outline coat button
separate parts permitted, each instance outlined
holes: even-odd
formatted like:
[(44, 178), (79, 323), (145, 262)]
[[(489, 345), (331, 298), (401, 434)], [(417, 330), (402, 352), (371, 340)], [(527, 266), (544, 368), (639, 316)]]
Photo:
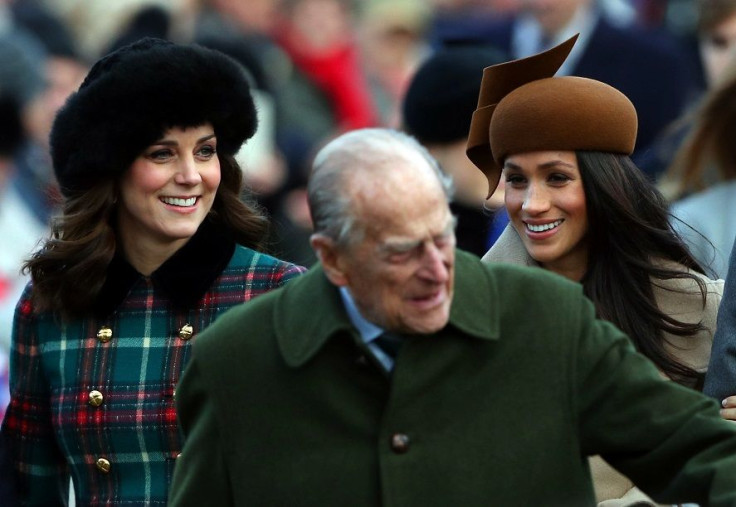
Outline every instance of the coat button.
[(186, 325), (182, 326), (178, 333), (178, 337), (183, 340), (188, 340), (192, 338), (193, 334), (193, 327), (189, 324), (184, 324)]
[(92, 390), (89, 394), (89, 404), (94, 407), (99, 407), (103, 402), (103, 396), (101, 392), (96, 390)]
[(98, 458), (96, 462), (96, 466), (101, 472), (106, 474), (109, 473), (111, 466), (110, 462), (107, 459), (103, 458)]
[(112, 338), (112, 329), (106, 326), (104, 326), (99, 329), (97, 333), (97, 337), (100, 342), (105, 343), (109, 342)]
[(395, 453), (400, 454), (408, 453), (410, 440), (407, 434), (400, 433), (396, 433), (391, 436), (390, 443), (392, 449)]

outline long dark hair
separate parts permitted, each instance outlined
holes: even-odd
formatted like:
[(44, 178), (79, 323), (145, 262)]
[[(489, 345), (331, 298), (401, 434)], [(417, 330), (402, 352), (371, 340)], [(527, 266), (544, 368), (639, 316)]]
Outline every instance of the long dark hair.
[(703, 269), (691, 255), (680, 238), (670, 225), (666, 200), (627, 156), (600, 152), (578, 151), (577, 157), (587, 202), (589, 257), (588, 269), (582, 281), (585, 293), (595, 304), (599, 317), (611, 321), (631, 337), (638, 350), (650, 359), (672, 380), (690, 386), (697, 385), (700, 379), (698, 372), (670, 355), (664, 347), (666, 333), (681, 336), (691, 336), (704, 329), (701, 324), (684, 323), (662, 312), (657, 305), (653, 289), (658, 280), (677, 279), (690, 279), (699, 285), (704, 307), (706, 295), (706, 284), (691, 272), (669, 268), (658, 261), (673, 261), (694, 272), (704, 273)]
[[(36, 311), (53, 311), (63, 318), (81, 317), (90, 310), (105, 282), (108, 267), (116, 252), (117, 244), (115, 227), (117, 182), (110, 179), (65, 200), (61, 215), (52, 219), (52, 235), (36, 253), (24, 263), (23, 270), (30, 273), (33, 283), (33, 302)], [(233, 156), (219, 154), (221, 181), (208, 219), (221, 223), (230, 232), (237, 243), (258, 250), (264, 250), (267, 241), (268, 221), (258, 206), (243, 199), (243, 173)]]

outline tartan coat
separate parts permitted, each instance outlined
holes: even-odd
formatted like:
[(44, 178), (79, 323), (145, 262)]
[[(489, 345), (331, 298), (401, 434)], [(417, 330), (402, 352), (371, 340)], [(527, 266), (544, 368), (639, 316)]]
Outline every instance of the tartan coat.
[(691, 501), (713, 506), (736, 506), (736, 426), (719, 418), (717, 402), (693, 390), (663, 380), (651, 362), (634, 350), (629, 339), (609, 322), (596, 319), (593, 304), (582, 295), (582, 286), (539, 268), (484, 263), (471, 254), (457, 251), (454, 294), (448, 326), (435, 334), (406, 336), (390, 377), (374, 363), (348, 316), (336, 287), (329, 283), (320, 265), (283, 287), (226, 314), (200, 336), (177, 390), (176, 405), (186, 440), (171, 486), (170, 507), (247, 505), (290, 506), (575, 506), (595, 504), (587, 455), (603, 454), (621, 471), (637, 479), (647, 492), (668, 503)]
[(69, 474), (73, 480), (77, 505), (165, 505), (175, 460), (183, 447), (174, 407), (175, 388), (197, 334), (226, 310), (281, 285), (302, 272), (302, 268), (236, 244), (212, 224), (205, 222), (191, 240), (149, 277), (142, 276), (118, 256), (112, 263), (93, 316), (62, 324), (50, 314), (33, 312), (30, 283), (17, 306), (11, 352), (11, 400), (1, 433), (8, 440), (18, 479), (20, 499), (24, 504), (46, 506), (67, 503)]

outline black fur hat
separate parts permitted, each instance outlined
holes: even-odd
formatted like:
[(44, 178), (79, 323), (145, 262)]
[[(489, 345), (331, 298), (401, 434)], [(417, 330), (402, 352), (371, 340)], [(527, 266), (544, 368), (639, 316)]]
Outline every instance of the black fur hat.
[(222, 53), (196, 45), (181, 45), (154, 38), (145, 38), (110, 53), (95, 63), (77, 92), (71, 95), (56, 116), (50, 135), (51, 151), (55, 173), (63, 193), (68, 196), (88, 189), (98, 182), (120, 176), (145, 148), (161, 138), (166, 130), (173, 127), (193, 127), (208, 122), (213, 125), (218, 141), (218, 152), (233, 156), (245, 140), (255, 133), (257, 121), (255, 108), (246, 76), (239, 64)]

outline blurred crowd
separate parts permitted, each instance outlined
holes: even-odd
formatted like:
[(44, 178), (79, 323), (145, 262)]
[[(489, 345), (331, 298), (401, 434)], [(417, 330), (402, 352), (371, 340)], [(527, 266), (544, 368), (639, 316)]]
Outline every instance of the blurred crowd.
[[(271, 217), (271, 252), (286, 260), (307, 266), (315, 261), (308, 239), (312, 229), (304, 190), (312, 157), (330, 138), (360, 127), (385, 126), (408, 131), (429, 149), (455, 181), (459, 246), (480, 255), (488, 249), (507, 220), (503, 211), (503, 187), (489, 197), (485, 180), (463, 154), (483, 67), (513, 58), (525, 57), (580, 32), (580, 40), (560, 73), (594, 78), (615, 86), (630, 98), (639, 113), (639, 130), (634, 161), (670, 198), (679, 224), (698, 258), (723, 278), (736, 229), (723, 207), (736, 202), (736, 149), (728, 139), (735, 121), (736, 69), (731, 61), (736, 43), (736, 1), (712, 0), (118, 0), (109, 3), (74, 0), (0, 0), (0, 236), (0, 351), (7, 351), (14, 307), (26, 279), (18, 270), (41, 238), (47, 236), (59, 202), (48, 150), (48, 133), (56, 111), (77, 88), (92, 63), (110, 51), (144, 36), (201, 44), (224, 52), (242, 64), (255, 92), (259, 117), (258, 133), (238, 153), (248, 187), (242, 198), (258, 202)], [(6, 376), (5, 355), (0, 353), (0, 369)]]

